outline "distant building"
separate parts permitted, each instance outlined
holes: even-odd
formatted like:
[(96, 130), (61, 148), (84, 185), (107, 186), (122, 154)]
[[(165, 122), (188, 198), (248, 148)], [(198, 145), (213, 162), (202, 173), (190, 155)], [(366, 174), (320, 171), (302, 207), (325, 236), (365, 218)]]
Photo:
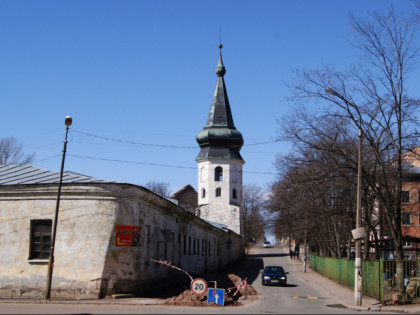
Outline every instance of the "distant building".
[(401, 221), (402, 227), (403, 248), (405, 257), (411, 259), (417, 259), (420, 255), (420, 167), (415, 165), (419, 165), (419, 159), (418, 159), (412, 163), (404, 179), (402, 187)]
[(172, 195), (170, 198), (175, 200), (177, 201), (179, 206), (189, 211), (190, 212), (195, 214), (197, 209), (197, 202), (198, 196), (196, 191), (191, 185), (187, 185)]

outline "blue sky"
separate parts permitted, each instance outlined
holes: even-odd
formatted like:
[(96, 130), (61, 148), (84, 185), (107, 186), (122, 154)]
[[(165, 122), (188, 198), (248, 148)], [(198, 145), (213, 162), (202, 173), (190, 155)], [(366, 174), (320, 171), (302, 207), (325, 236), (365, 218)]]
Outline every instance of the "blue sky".
[[(319, 68), (323, 62), (345, 71), (359, 57), (347, 40), (351, 35), (349, 12), (363, 18), (372, 10), (383, 11), (391, 5), (407, 14), (415, 9), (412, 0), (271, 0), (222, 0), (113, 1), (107, 0), (37, 1), (1, 0), (0, 5), (0, 137), (14, 136), (23, 143), (26, 151), (37, 153), (33, 165), (59, 172), (65, 131), (64, 120), (66, 115), (72, 115), (73, 123), (70, 129), (65, 169), (99, 178), (143, 185), (150, 181), (169, 183), (171, 194), (188, 184), (197, 187), (196, 155), (200, 151), (194, 137), (205, 125), (217, 79), (215, 69), (218, 61), (220, 33), (223, 46), (223, 60), (227, 71), (225, 81), (236, 127), (243, 135), (245, 144), (241, 152), (244, 159), (244, 182), (265, 186), (275, 179), (273, 163), (277, 153), (285, 153), (290, 148), (286, 143), (274, 142), (278, 128), (277, 121), (292, 108), (285, 99), (291, 94), (285, 84), (293, 84), (294, 68)], [(419, 72), (413, 72), (406, 87), (417, 94)]]

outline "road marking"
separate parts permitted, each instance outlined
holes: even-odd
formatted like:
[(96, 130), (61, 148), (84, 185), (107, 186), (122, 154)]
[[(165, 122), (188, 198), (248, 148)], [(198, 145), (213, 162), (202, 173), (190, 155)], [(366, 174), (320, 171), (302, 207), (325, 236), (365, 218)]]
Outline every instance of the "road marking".
[(300, 298), (313, 299), (324, 299), (324, 298), (312, 296), (291, 296), (292, 298), (296, 298), (296, 299)]

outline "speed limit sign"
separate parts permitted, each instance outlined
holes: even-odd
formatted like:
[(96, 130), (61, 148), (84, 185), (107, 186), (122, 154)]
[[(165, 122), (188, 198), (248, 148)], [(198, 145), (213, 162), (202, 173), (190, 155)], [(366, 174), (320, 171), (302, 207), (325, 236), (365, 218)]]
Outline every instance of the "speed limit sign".
[(206, 281), (200, 278), (196, 278), (198, 279), (194, 279), (191, 283), (191, 289), (196, 295), (200, 295), (204, 294), (207, 290), (207, 286)]

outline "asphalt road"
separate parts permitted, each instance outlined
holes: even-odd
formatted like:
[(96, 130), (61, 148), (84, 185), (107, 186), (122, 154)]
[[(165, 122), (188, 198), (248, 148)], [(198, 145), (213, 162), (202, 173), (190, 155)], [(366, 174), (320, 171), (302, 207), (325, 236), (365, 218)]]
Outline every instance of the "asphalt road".
[[(250, 284), (261, 294), (256, 301), (246, 302), (243, 306), (233, 307), (191, 307), (160, 305), (144, 305), (139, 300), (137, 305), (135, 300), (130, 301), (122, 301), (118, 304), (110, 304), (100, 299), (97, 303), (86, 304), (28, 303), (0, 303), (0, 314), (198, 314), (212, 314), (216, 313), (229, 314), (354, 314), (361, 314), (358, 311), (336, 307), (331, 307), (334, 303), (328, 293), (319, 286), (309, 282), (302, 277), (302, 272), (298, 271), (288, 256), (284, 253), (282, 248), (276, 247), (272, 248), (256, 248), (244, 263), (231, 270), (243, 278), (247, 277)], [(261, 271), (265, 265), (282, 265), (288, 273), (288, 286), (263, 286), (261, 282)]]

